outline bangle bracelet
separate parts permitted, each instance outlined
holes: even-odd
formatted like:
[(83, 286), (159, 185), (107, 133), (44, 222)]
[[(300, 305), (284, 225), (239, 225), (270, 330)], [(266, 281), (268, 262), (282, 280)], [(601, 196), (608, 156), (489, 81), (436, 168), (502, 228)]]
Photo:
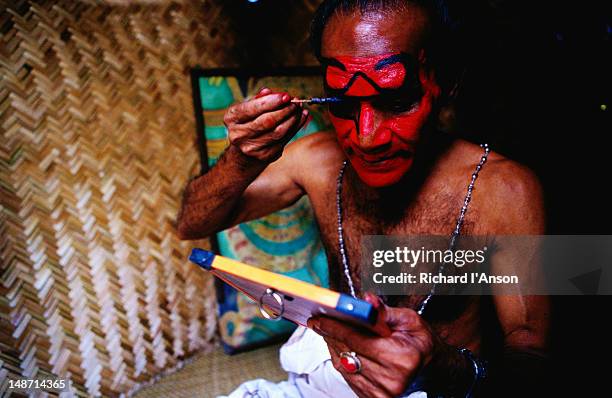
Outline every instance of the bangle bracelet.
[(458, 350), (464, 357), (470, 361), (474, 371), (474, 379), (466, 393), (465, 398), (472, 398), (478, 384), (480, 380), (486, 378), (486, 370), (484, 362), (477, 359), (470, 350), (465, 348), (462, 348)]
[[(477, 389), (480, 380), (485, 378), (486, 374), (485, 362), (478, 359), (474, 355), (469, 349), (461, 348), (462, 349), (457, 349), (470, 363), (474, 372), (474, 378), (469, 387), (465, 395), (465, 398), (473, 398), (474, 394)], [(423, 372), (419, 372), (410, 385), (400, 396), (402, 398), (407, 398), (410, 394), (421, 391), (426, 392), (429, 398), (431, 392), (427, 389), (428, 381), (430, 381)], [(446, 394), (440, 395), (435, 393), (431, 398), (435, 397), (439, 398), (448, 396)], [(458, 395), (452, 394), (453, 398)]]

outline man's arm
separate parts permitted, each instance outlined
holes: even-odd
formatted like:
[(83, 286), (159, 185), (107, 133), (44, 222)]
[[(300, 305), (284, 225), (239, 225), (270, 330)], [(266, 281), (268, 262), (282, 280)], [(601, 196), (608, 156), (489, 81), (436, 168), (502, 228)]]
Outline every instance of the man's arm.
[[(535, 390), (545, 375), (549, 321), (549, 300), (548, 296), (511, 295), (507, 293), (493, 295), (492, 299), (503, 336), (503, 347), (499, 347), (500, 357), (484, 359), (490, 361), (486, 367), (486, 378), (475, 383), (474, 363), (455, 348), (440, 342), (438, 336), (432, 335), (435, 343), (431, 355), (431, 362), (427, 368), (429, 378), (442, 388), (444, 394), (470, 391), (474, 384), (473, 396), (484, 397), (524, 397), (539, 396)], [(545, 227), (545, 220), (542, 193), (538, 178), (527, 168), (497, 155), (482, 171), (472, 200), (479, 204), (478, 221), (487, 223), (477, 234), (487, 235), (494, 240), (496, 236), (515, 235), (543, 235)], [(536, 257), (532, 257), (516, 244), (500, 245), (490, 260), (492, 275), (503, 275), (509, 272), (532, 276), (538, 274), (540, 265)]]
[(291, 102), (287, 93), (272, 93), (267, 89), (263, 89), (255, 99), (238, 104), (229, 108), (224, 118), (228, 133), (230, 145), (213, 168), (207, 173), (189, 182), (184, 192), (182, 204), (177, 221), (177, 230), (181, 239), (196, 239), (205, 237), (215, 232), (244, 221), (258, 217), (283, 208), (296, 201), (304, 193), (293, 177), (295, 166), (291, 160), (291, 149), (283, 150), (284, 146), (304, 124), (309, 114)]
[[(503, 356), (491, 364), (489, 374), (483, 396), (539, 396), (547, 386), (543, 378), (547, 377), (547, 351), (550, 316), (550, 302), (548, 296), (522, 295), (494, 295), (493, 300), (504, 338)], [(543, 235), (545, 230), (545, 219), (542, 192), (538, 179), (528, 169), (509, 161), (497, 174), (496, 180), (504, 182), (498, 185), (493, 202), (495, 208), (493, 212), (497, 217), (495, 221), (495, 235)], [(501, 248), (492, 260), (493, 273), (503, 273), (495, 268), (497, 264), (516, 264), (523, 268), (514, 271), (525, 276), (533, 276), (540, 272), (537, 256), (532, 258), (514, 243)]]

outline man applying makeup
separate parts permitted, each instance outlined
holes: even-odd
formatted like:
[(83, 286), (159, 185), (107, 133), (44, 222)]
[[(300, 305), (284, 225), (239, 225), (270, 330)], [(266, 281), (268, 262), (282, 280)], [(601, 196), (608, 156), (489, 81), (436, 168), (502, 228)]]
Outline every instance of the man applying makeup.
[(312, 36), (316, 54), (324, 67), (326, 94), (341, 99), (328, 109), (336, 134), (317, 133), (285, 145), (307, 120), (308, 112), (291, 101), (289, 94), (262, 89), (254, 99), (232, 106), (224, 116), (231, 144), (213, 169), (187, 184), (177, 226), (182, 239), (200, 239), (228, 227), (282, 209), (307, 194), (316, 214), (329, 263), (331, 288), (355, 294), (380, 307), (391, 336), (374, 336), (327, 317), (310, 320), (311, 329), (299, 329), (280, 353), (283, 365), (294, 377), (284, 396), (385, 397), (409, 396), (450, 397), (489, 396), (533, 396), (546, 361), (549, 306), (546, 296), (438, 296), (428, 302), (424, 296), (389, 297), (384, 302), (360, 291), (360, 239), (362, 235), (452, 235), (480, 235), (543, 234), (544, 224), (542, 194), (537, 178), (526, 168), (484, 147), (435, 131), (440, 103), (453, 88), (443, 82), (439, 40), (440, 2), (416, 1), (362, 1), (334, 0), (322, 2), (313, 22)]

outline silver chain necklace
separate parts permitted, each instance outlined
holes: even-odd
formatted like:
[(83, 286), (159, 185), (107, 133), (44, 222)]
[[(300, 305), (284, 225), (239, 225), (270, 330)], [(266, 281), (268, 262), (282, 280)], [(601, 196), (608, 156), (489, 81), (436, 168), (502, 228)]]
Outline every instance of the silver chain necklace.
[[(337, 178), (336, 199), (338, 239), (339, 250), (345, 276), (351, 295), (356, 298), (356, 292), (350, 270), (347, 252), (345, 246), (343, 226), (342, 197), (343, 176), (348, 162), (345, 160), (342, 165)], [(479, 173), (486, 162), (490, 151), (487, 143), (479, 145), (483, 148), (484, 152), (471, 177), (460, 213), (454, 230), (451, 235), (449, 246), (450, 251), (455, 247), (456, 240), (459, 235), (472, 195), (475, 183)], [(417, 314), (422, 315), (429, 302), (435, 293), (437, 284), (434, 284), (425, 298), (418, 307)], [(439, 266), (439, 272), (443, 272), (444, 268), (444, 263)]]

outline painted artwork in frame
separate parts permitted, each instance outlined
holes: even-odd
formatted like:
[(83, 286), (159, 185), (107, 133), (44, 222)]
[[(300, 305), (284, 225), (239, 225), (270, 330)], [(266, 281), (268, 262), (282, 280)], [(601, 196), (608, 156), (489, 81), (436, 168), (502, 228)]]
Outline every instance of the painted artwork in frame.
[[(218, 233), (212, 239), (213, 249), (220, 254), (253, 265), (322, 286), (328, 286), (328, 275), (327, 260), (320, 239), (318, 227), (308, 198), (304, 196), (291, 206), (261, 218), (240, 224)], [(318, 67), (306, 68), (288, 68), (257, 72), (238, 69), (192, 69), (191, 74), (197, 132), (203, 174), (213, 167), (229, 143), (223, 116), (228, 107), (255, 95), (263, 87), (286, 92), (301, 98), (323, 96), (322, 78)], [(286, 339), (296, 326), (288, 321), (275, 322), (262, 318), (257, 304), (222, 281), (216, 280), (219, 328), (222, 342), (226, 352), (232, 354)], [(313, 105), (308, 107), (313, 119), (300, 130), (292, 140), (317, 132), (332, 130), (324, 105)]]

